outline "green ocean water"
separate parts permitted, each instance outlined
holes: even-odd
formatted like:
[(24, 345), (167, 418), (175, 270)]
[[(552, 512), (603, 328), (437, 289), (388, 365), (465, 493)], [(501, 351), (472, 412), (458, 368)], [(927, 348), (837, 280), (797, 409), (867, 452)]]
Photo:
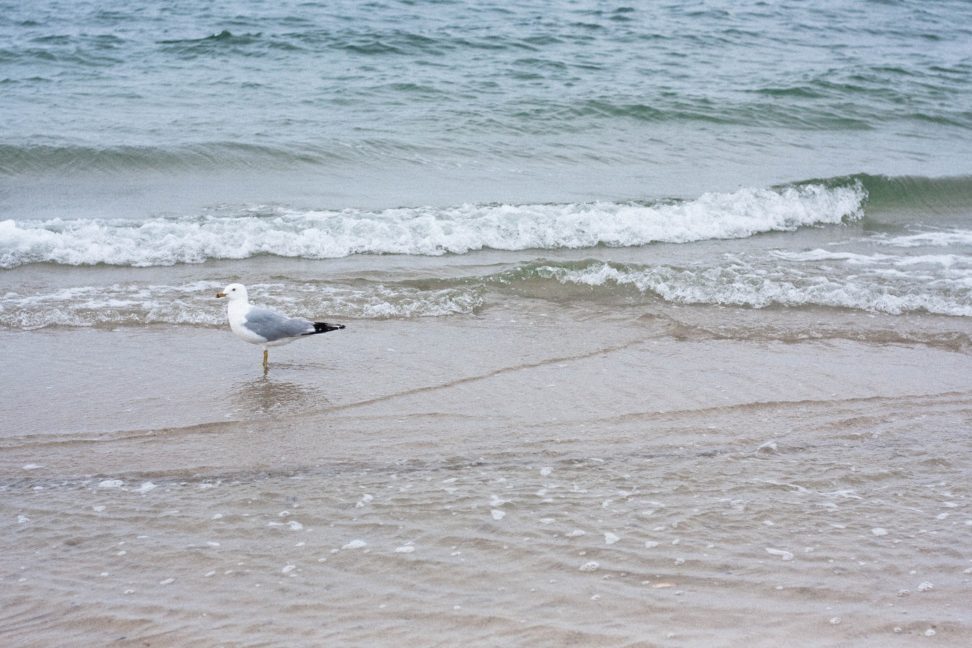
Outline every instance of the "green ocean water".
[[(155, 175), (262, 176), (301, 177), (305, 194), (354, 206), (357, 193), (380, 196), (376, 206), (488, 200), (550, 199), (583, 197), (634, 198), (697, 194), (703, 191), (858, 173), (938, 177), (968, 174), (972, 103), (972, 9), (967, 2), (707, 2), (630, 4), (594, 1), (530, 0), (520, 3), (428, 1), (384, 2), (223, 1), (208, 3), (40, 2), (0, 4), (0, 183), (18, 197), (17, 185), (63, 176), (132, 174), (138, 186), (154, 186)], [(265, 182), (265, 196), (287, 195)], [(399, 180), (409, 173), (416, 178), (414, 189)]]
[[(15, 328), (157, 322), (218, 325), (189, 294), (219, 286), (227, 272), (250, 282), (248, 260), (274, 258), (275, 281), (265, 282), (266, 298), (278, 287), (310, 282), (325, 293), (301, 292), (283, 307), (323, 309), (354, 317), (446, 316), (489, 307), (493, 291), (581, 295), (577, 290), (686, 304), (843, 308), (886, 313), (972, 315), (972, 4), (962, 1), (620, 3), (590, 0), (330, 2), (221, 1), (213, 2), (0, 2), (0, 272), (7, 294), (0, 303), (0, 325)], [(118, 276), (113, 268), (157, 268), (151, 276)]]

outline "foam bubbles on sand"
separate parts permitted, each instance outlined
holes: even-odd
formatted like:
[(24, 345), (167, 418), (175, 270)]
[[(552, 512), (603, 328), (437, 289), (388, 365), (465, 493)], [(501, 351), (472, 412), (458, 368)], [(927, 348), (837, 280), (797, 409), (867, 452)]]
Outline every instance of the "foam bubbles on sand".
[(98, 488), (113, 489), (122, 488), (124, 484), (123, 480), (115, 479), (107, 479), (100, 482), (99, 481)]
[(342, 549), (347, 550), (359, 549), (363, 548), (367, 546), (367, 542), (360, 539), (356, 539), (349, 542), (342, 546)]
[(788, 551), (779, 549), (771, 548), (767, 547), (765, 550), (768, 554), (779, 557), (785, 561), (789, 561), (794, 558), (794, 554)]
[(145, 481), (134, 491), (138, 493), (143, 494), (150, 492), (158, 487), (150, 481)]

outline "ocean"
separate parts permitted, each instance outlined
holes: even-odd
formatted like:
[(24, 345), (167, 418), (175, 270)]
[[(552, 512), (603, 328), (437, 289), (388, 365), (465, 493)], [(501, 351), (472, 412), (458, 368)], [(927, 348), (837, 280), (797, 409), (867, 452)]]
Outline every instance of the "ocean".
[[(972, 444), (972, 5), (965, 1), (619, 3), (596, 0), (119, 2), (0, 0), (0, 345), (5, 365), (0, 426), (0, 635), (5, 645), (599, 645), (907, 645), (921, 637), (956, 646), (972, 641), (972, 616), (963, 604), (972, 585)], [(346, 324), (348, 329), (274, 349), (264, 377), (259, 350), (231, 336), (217, 291), (230, 282), (246, 283), (253, 301), (289, 313)]]

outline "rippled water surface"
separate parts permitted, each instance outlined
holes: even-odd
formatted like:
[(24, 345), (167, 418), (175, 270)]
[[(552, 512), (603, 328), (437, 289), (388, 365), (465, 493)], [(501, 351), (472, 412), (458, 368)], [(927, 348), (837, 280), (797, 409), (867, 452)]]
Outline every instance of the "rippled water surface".
[[(517, 3), (407, 2), (253, 2), (206, 3), (6, 3), (0, 15), (4, 134), (0, 147), (0, 176), (23, 214), (22, 183), (35, 187), (26, 205), (49, 202), (53, 212), (80, 197), (123, 212), (151, 213), (152, 206), (102, 187), (105, 174), (132, 174), (128, 187), (164, 204), (175, 200), (157, 174), (182, 174), (178, 194), (211, 199), (308, 199), (317, 207), (509, 201), (692, 196), (708, 191), (862, 172), (934, 176), (966, 174), (972, 64), (968, 45), (972, 15), (966, 2), (735, 3), (717, 2), (638, 5), (540, 0)], [(96, 175), (67, 187), (46, 183), (53, 176)]]
[[(193, 374), (184, 358), (167, 369), (150, 359), (125, 361), (136, 370), (159, 372), (150, 385), (123, 387), (103, 402), (143, 402), (141, 420), (210, 419), (206, 425), (111, 429), (107, 422), (82, 431), (73, 422), (4, 438), (4, 633), (17, 644), (73, 643), (283, 645), (428, 643), (638, 645), (778, 644), (780, 637), (800, 637), (814, 645), (906, 645), (929, 636), (953, 646), (968, 639), (970, 458), (965, 438), (972, 411), (964, 352), (839, 340), (808, 342), (746, 342), (703, 335), (674, 342), (663, 326), (599, 322), (600, 335), (571, 336), (571, 320), (542, 318), (514, 323), (497, 316), (478, 323), (372, 326), (362, 339), (349, 338), (329, 362), (278, 361), (270, 378), (222, 384), (217, 376)], [(246, 367), (250, 359), (220, 360), (224, 345), (216, 334), (185, 344), (201, 362)], [(503, 327), (510, 337), (492, 346), (462, 350), (469, 338)], [(185, 412), (192, 389), (208, 394), (204, 411)], [(94, 331), (84, 344), (128, 346)], [(152, 348), (176, 335), (159, 331), (143, 339)], [(153, 398), (178, 397), (178, 413)], [(87, 420), (120, 419), (92, 410)]]

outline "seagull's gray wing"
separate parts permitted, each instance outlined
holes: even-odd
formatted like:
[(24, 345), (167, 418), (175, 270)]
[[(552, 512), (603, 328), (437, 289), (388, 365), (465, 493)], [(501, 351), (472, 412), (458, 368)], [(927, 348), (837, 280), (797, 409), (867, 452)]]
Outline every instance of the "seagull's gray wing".
[(270, 310), (262, 308), (252, 307), (246, 315), (244, 327), (271, 342), (287, 338), (295, 337), (309, 333), (313, 333), (315, 329), (313, 323), (303, 318), (291, 318)]

